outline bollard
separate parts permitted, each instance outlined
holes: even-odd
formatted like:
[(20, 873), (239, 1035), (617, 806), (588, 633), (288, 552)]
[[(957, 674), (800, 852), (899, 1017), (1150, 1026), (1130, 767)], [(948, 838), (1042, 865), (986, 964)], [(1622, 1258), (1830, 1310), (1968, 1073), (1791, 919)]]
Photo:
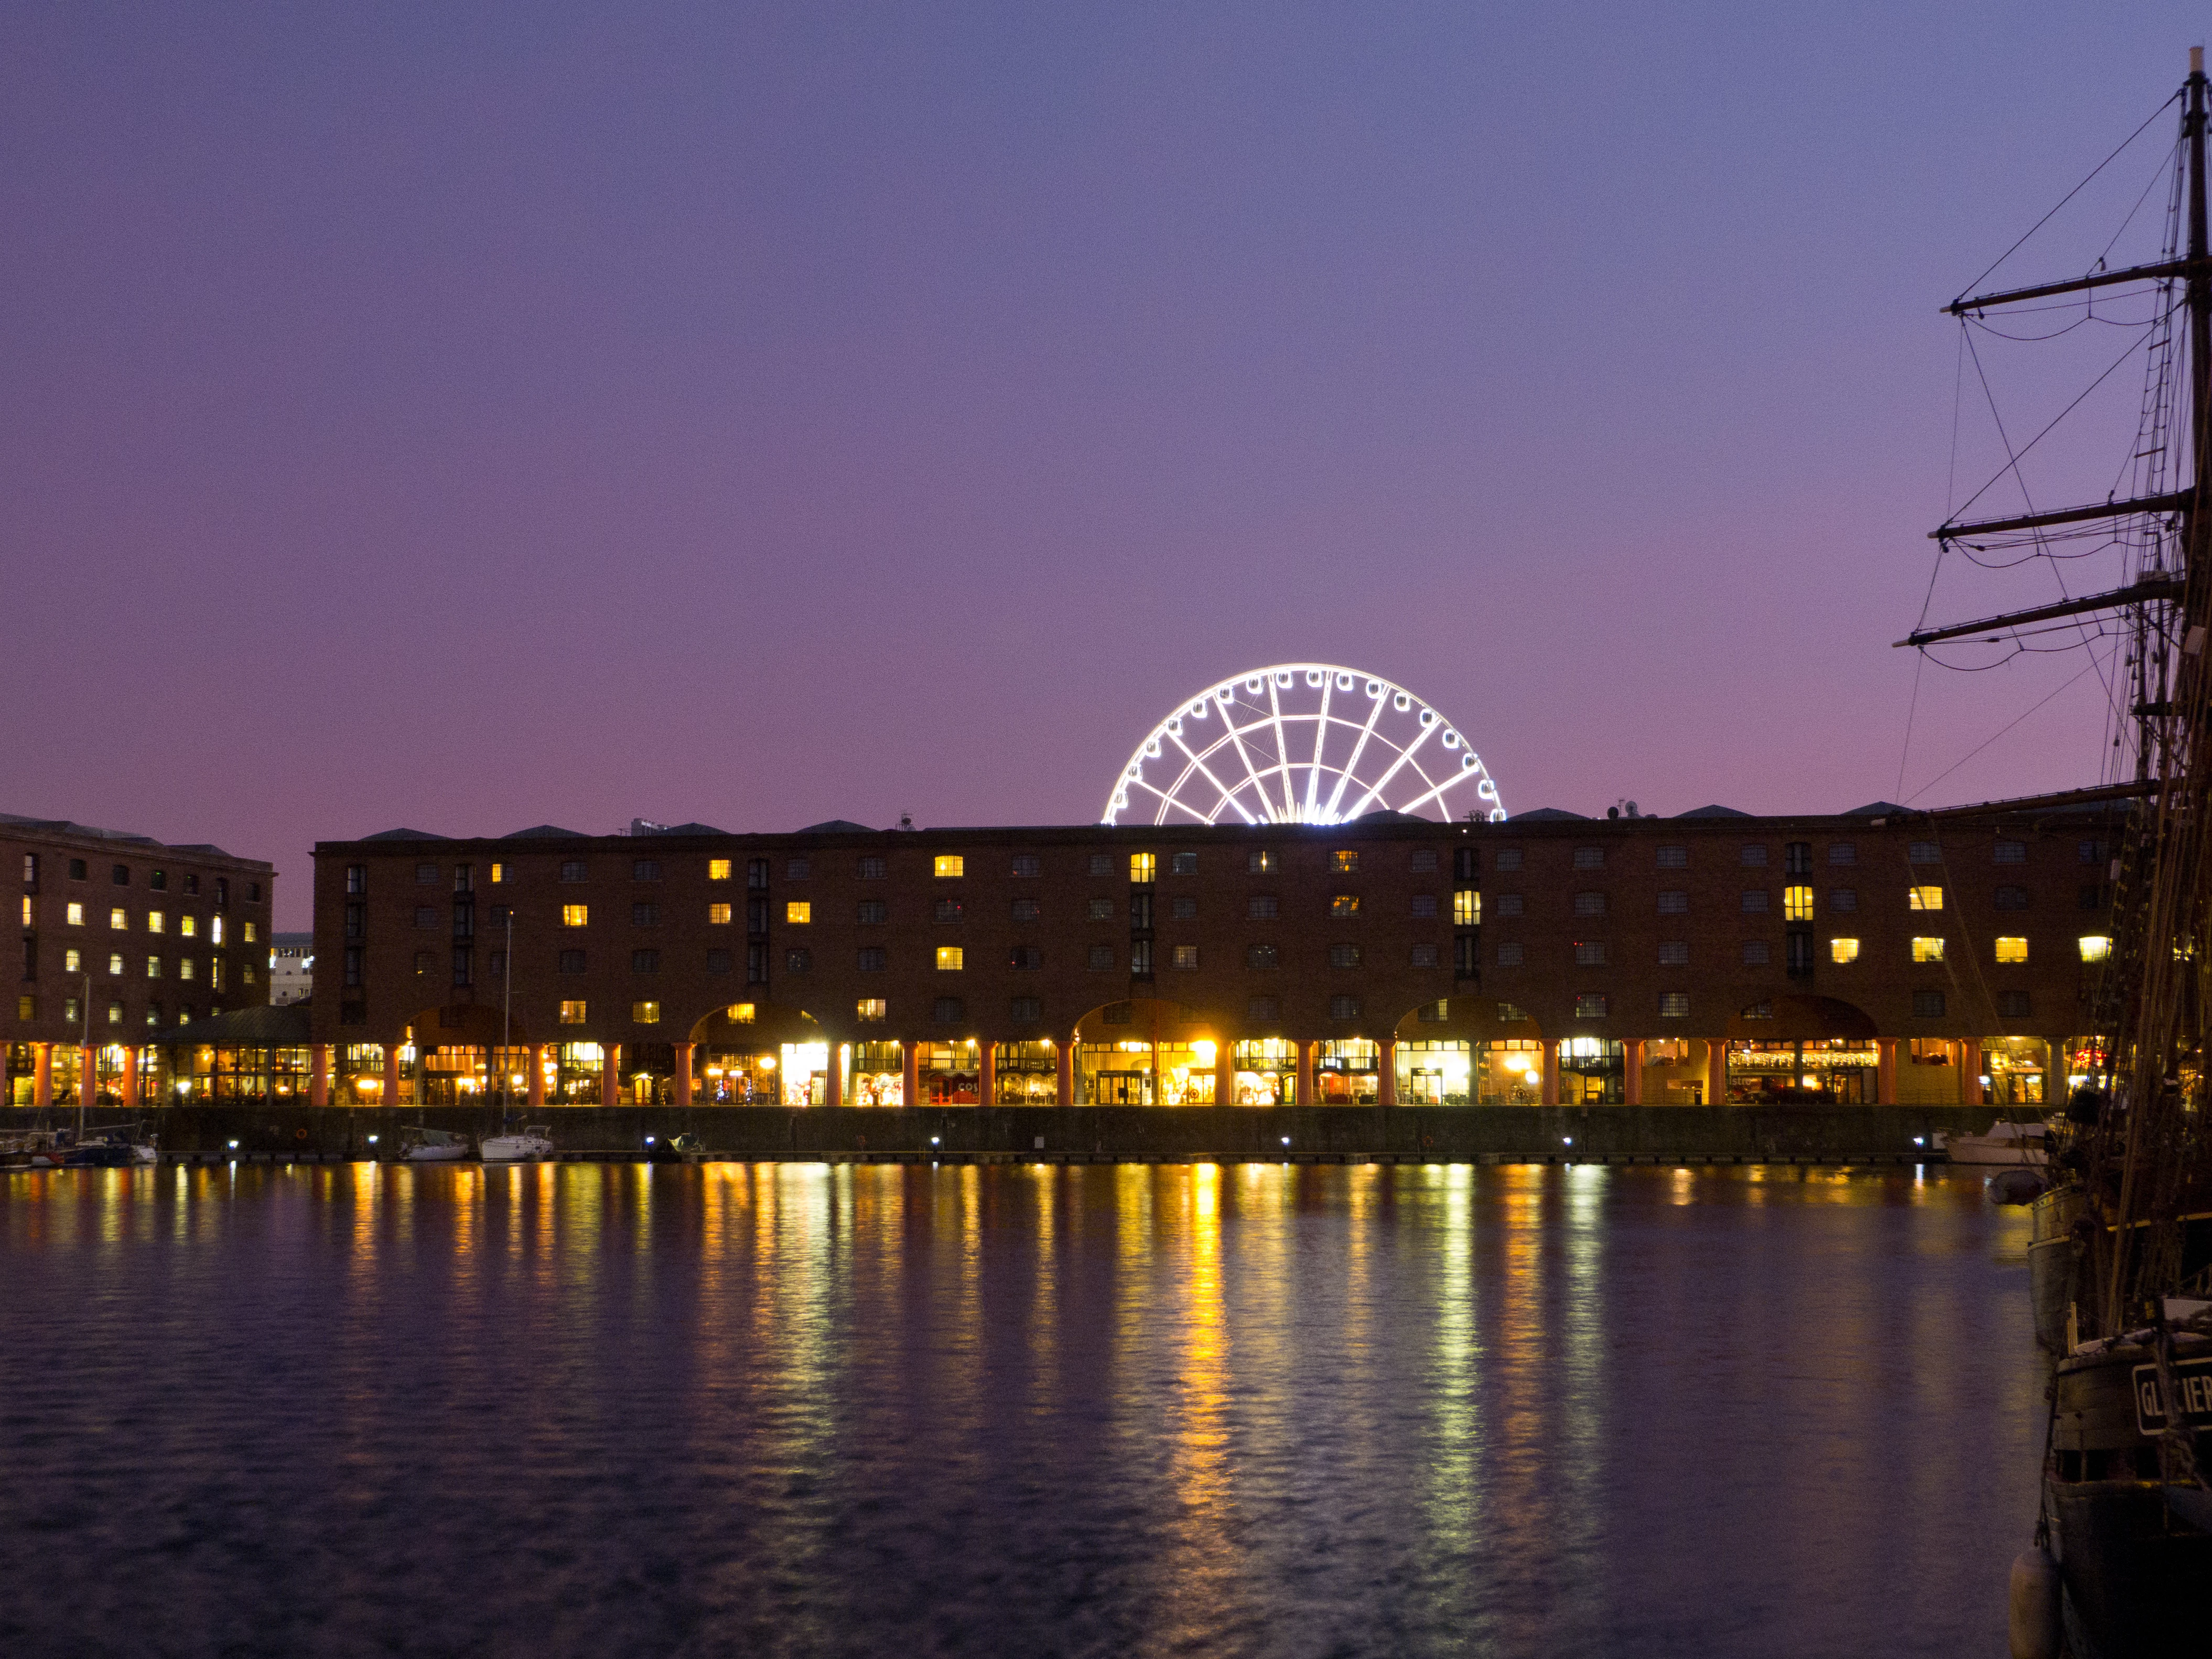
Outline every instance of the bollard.
[(2011, 1567), (2008, 1601), (2008, 1638), (2011, 1659), (2057, 1659), (2060, 1652), (2061, 1589), (2057, 1568), (2047, 1551), (2039, 1547), (2018, 1555)]

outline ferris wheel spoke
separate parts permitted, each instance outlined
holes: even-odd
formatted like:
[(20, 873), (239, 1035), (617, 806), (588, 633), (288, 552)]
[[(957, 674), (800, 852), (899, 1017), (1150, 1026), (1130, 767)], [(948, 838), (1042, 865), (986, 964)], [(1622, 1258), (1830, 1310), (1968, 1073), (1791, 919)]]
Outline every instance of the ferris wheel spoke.
[(1422, 794), (1411, 799), (1398, 810), (1412, 813), (1421, 805), (1432, 800), (1441, 805), (1447, 793), (1456, 785), (1476, 781), (1483, 775), (1479, 766), (1473, 768), (1465, 768), (1447, 775)]
[(1370, 700), (1373, 705), (1325, 810), (1326, 818), (1334, 821), (1340, 810), (1346, 788), (1352, 781), (1367, 744), (1374, 733), (1389, 698), (1387, 690), (1384, 694)]
[(1165, 811), (1171, 806), (1202, 822), (1211, 822), (1206, 817), (1182, 802), (1170, 791), (1164, 791), (1140, 778), (1126, 780), (1124, 787), (1142, 790), (1162, 802), (1162, 816), (1154, 817), (1155, 823), (1163, 822)]
[(1313, 761), (1309, 768), (1304, 812), (1305, 822), (1316, 822), (1318, 787), (1323, 769), (1326, 745), (1331, 720), (1331, 709), (1335, 676), (1324, 672), (1321, 708), (1316, 721)]
[(1401, 769), (1412, 761), (1415, 753), (1426, 741), (1431, 733), (1439, 728), (1436, 724), (1422, 727), (1413, 740), (1401, 750), (1397, 757), (1354, 806), (1347, 816), (1353, 818), (1362, 816), (1371, 803), (1376, 801)]
[[(1233, 792), (1219, 781), (1201, 755), (1191, 750), (1179, 732), (1170, 732), (1168, 737), (1186, 756), (1189, 763), (1182, 777), (1177, 780), (1177, 793), (1182, 781), (1194, 769), (1214, 787), (1220, 799), (1213, 811), (1217, 814), (1222, 805), (1231, 805), (1249, 823), (1254, 822), (1249, 813), (1235, 801)], [(1218, 747), (1220, 739), (1208, 747), (1206, 752), (1209, 756)], [(1206, 823), (1214, 821), (1213, 813), (1205, 816)]]
[(1275, 736), (1276, 771), (1281, 779), (1284, 821), (1294, 823), (1299, 821), (1290, 769), (1288, 735), (1284, 725), (1277, 683), (1274, 676), (1271, 673), (1267, 679), (1270, 716)]

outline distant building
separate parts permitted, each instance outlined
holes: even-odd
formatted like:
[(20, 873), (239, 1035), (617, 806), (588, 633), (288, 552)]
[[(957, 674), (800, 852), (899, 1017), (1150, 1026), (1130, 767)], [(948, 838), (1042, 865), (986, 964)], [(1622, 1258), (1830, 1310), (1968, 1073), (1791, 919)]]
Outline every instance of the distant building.
[(272, 935), (269, 973), (270, 994), (270, 1005), (282, 1006), (306, 1000), (312, 995), (314, 953), (313, 933), (286, 933)]
[(95, 1074), (94, 1098), (130, 1105), (164, 1099), (164, 1044), (191, 1020), (266, 1003), (273, 867), (208, 844), (167, 846), (149, 837), (68, 822), (0, 814), (0, 875), (20, 878), (18, 987), (14, 999), (0, 999), (0, 1100), (17, 1107), (76, 1103), (88, 1054)]

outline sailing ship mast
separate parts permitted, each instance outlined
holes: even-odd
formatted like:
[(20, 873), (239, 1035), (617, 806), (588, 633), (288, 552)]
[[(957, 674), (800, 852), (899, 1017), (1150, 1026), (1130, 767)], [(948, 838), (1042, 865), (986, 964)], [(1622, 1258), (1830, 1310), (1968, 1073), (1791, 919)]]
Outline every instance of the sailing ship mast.
[[(2208, 630), (2212, 625), (2212, 245), (2208, 245), (2206, 153), (2208, 82), (2198, 46), (2183, 90), (2179, 193), (2187, 242), (2155, 263), (1954, 300), (1944, 311), (1964, 319), (1997, 307), (2128, 283), (2156, 283), (2162, 296), (2156, 327), (2171, 341), (2172, 285), (2179, 282), (2188, 348), (2186, 478), (2168, 480), (2154, 461), (2152, 481), (2168, 485), (2119, 500), (2003, 518), (1948, 521), (1930, 535), (1946, 547), (2027, 535), (2039, 544), (2051, 529), (2134, 519), (2152, 532), (2122, 585), (2103, 592), (1912, 633), (1898, 645), (1921, 648), (1948, 640), (1989, 637), (2096, 613), (2124, 613), (2130, 635), (2136, 787), (2084, 793), (2140, 795), (2114, 873), (2114, 945), (2097, 986), (2095, 1030), (2106, 1039), (2106, 1087), (2081, 1176), (2097, 1227), (2085, 1287), (2095, 1298), (2086, 1310), (2100, 1332), (2112, 1335), (2141, 1321), (2147, 1299), (2174, 1286), (2183, 1271), (2178, 1214), (2203, 1161), (2206, 1077), (2202, 1047), (2212, 994), (2207, 891), (2212, 885), (2212, 674), (2206, 670)], [(2154, 430), (2136, 459), (2162, 455), (2171, 436)]]

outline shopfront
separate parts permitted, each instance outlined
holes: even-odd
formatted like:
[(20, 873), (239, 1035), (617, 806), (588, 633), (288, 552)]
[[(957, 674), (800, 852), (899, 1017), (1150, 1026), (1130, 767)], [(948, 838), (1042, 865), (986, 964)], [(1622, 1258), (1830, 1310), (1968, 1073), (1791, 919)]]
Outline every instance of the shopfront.
[(846, 1097), (848, 1103), (857, 1107), (896, 1108), (903, 1105), (903, 1045), (895, 1042), (856, 1042), (849, 1046), (849, 1079)]
[(1982, 1043), (1982, 1063), (1986, 1104), (2041, 1111), (2046, 1098), (2046, 1079), (2051, 1047), (2044, 1039), (1992, 1036)]
[(332, 1054), (332, 1070), (330, 1097), (333, 1104), (351, 1107), (371, 1107), (381, 1104), (384, 1089), (384, 1045), (349, 1043), (336, 1046)]
[(1372, 1040), (1352, 1038), (1322, 1042), (1316, 1067), (1316, 1103), (1323, 1105), (1374, 1104), (1379, 1098), (1380, 1045)]
[(1279, 1037), (1237, 1042), (1232, 1048), (1236, 1104), (1243, 1106), (1297, 1105), (1299, 1061), (1297, 1043)]
[(1650, 1040), (1644, 1044), (1642, 1101), (1645, 1105), (1703, 1105), (1710, 1085), (1709, 1067), (1711, 1045), (1705, 1041), (1684, 1038)]
[(1618, 1040), (1580, 1036), (1561, 1039), (1558, 1045), (1559, 1100), (1562, 1105), (1618, 1104), (1625, 1101), (1625, 1045)]
[(1049, 1041), (1004, 1042), (998, 1046), (994, 1060), (998, 1104), (1047, 1107), (1057, 1103), (1058, 1051), (1055, 1044)]
[(1967, 1044), (1943, 1038), (1916, 1038), (1899, 1042), (1896, 1073), (1896, 1100), (1899, 1105), (1954, 1105), (1962, 1103), (1962, 1064)]
[(917, 1103), (921, 1106), (974, 1105), (981, 1099), (981, 1054), (979, 1044), (974, 1039), (951, 1042), (926, 1042), (916, 1045)]
[(1732, 1040), (1728, 1045), (1727, 1075), (1729, 1103), (1737, 1104), (1803, 1103), (1871, 1104), (1877, 1099), (1878, 1050), (1873, 1041), (1832, 1038), (1791, 1041)]
[(1395, 1097), (1401, 1105), (1463, 1105), (1469, 1104), (1474, 1072), (1474, 1043), (1460, 1040), (1400, 1040), (1395, 1046)]
[(1542, 1102), (1544, 1056), (1540, 1042), (1530, 1039), (1506, 1039), (1478, 1044), (1474, 1058), (1474, 1076), (1478, 1105), (1536, 1105)]

